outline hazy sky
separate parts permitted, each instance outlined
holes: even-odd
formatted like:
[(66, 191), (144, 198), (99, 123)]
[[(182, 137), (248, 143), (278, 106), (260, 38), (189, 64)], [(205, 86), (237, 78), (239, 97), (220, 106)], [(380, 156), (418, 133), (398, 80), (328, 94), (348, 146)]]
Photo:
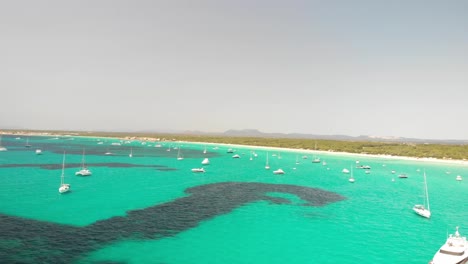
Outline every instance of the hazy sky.
[(191, 1), (96, 1), (37, 1), (0, 1), (0, 128), (11, 128), (133, 131), (138, 130), (200, 130), (210, 132), (220, 132), (230, 129), (254, 128), (266, 132), (395, 136), (440, 139), (468, 139), (468, 1), (394, 0), (337, 0), (277, 1), (273, 0)]

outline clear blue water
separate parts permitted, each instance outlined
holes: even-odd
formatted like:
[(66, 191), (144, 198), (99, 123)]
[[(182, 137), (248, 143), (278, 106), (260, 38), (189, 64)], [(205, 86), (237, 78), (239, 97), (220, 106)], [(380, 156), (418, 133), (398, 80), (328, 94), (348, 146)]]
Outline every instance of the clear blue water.
[[(331, 154), (318, 154), (327, 165), (311, 163), (312, 153), (307, 160), (300, 158), (307, 153), (269, 150), (270, 171), (264, 170), (267, 150), (250, 147), (233, 147), (242, 158), (234, 159), (226, 151), (228, 146), (207, 145), (208, 153), (203, 154), (204, 144), (166, 142), (141, 144), (138, 140), (128, 143), (114, 139), (105, 139), (70, 137), (29, 137), (30, 148), (25, 147), (26, 137), (3, 136), (1, 144), (9, 150), (0, 154), (0, 262), (113, 263), (427, 263), (445, 240), (446, 235), (459, 226), (462, 235), (468, 235), (468, 166)], [(426, 170), (432, 215), (431, 219), (425, 219), (413, 213), (411, 209), (414, 204), (424, 202), (422, 170)], [(306, 201), (297, 194), (303, 191), (322, 197), (312, 188), (318, 188), (328, 195), (323, 205), (305, 206)], [(64, 150), (66, 155), (65, 181), (71, 184), (71, 193), (58, 194), (62, 159)], [(372, 167), (370, 175), (359, 169), (354, 169), (355, 184), (351, 184), (342, 169), (356, 166), (356, 161)], [(86, 162), (94, 175), (87, 177), (74, 176), (81, 163), (83, 147), (86, 149)], [(209, 157), (211, 164), (205, 167), (207, 173), (191, 173), (192, 168), (200, 167), (204, 157)], [(177, 151), (173, 147), (180, 147), (184, 160), (177, 160)], [(275, 176), (272, 171), (281, 168), (287, 173)], [(408, 179), (398, 179), (399, 173), (407, 173)], [(251, 149), (259, 155), (249, 160)], [(455, 181), (456, 175), (463, 175), (464, 181)], [(42, 149), (43, 155), (35, 155), (36, 148)], [(333, 199), (335, 193), (345, 199)], [(133, 148), (133, 158), (128, 157)], [(300, 164), (295, 163), (298, 155)], [(196, 186), (194, 191), (186, 190)], [(110, 144), (120, 142), (120, 146)], [(115, 155), (105, 155), (109, 151)]]

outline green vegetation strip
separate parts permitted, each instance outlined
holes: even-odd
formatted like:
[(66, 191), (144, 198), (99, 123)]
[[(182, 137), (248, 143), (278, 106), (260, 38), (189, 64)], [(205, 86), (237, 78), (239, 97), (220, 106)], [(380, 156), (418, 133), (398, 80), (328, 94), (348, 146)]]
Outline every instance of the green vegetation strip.
[(175, 134), (142, 133), (122, 132), (94, 132), (72, 131), (21, 131), (5, 130), (3, 131), (11, 134), (22, 133), (27, 133), (57, 135), (67, 135), (97, 137), (106, 137), (148, 139), (158, 139), (162, 140), (216, 143), (271, 147), (314, 150), (317, 144), (317, 150), (323, 151), (356, 153), (365, 154), (402, 156), (424, 158), (431, 158), (461, 160), (468, 160), (468, 145), (438, 144), (424, 144), (392, 142), (349, 141), (310, 139), (275, 138), (257, 137), (236, 137), (201, 135)]

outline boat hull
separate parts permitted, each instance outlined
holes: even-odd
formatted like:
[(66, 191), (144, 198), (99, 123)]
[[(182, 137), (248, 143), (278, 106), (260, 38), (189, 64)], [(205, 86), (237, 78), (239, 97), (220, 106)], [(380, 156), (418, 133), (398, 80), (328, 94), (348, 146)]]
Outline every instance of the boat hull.
[(416, 205), (413, 207), (413, 211), (417, 214), (421, 216), (426, 218), (430, 218), (431, 216), (431, 212), (420, 205)]
[(92, 175), (91, 171), (87, 170), (86, 168), (85, 170), (81, 170), (75, 173), (76, 176), (90, 176)]
[(455, 235), (450, 235), (447, 240), (442, 246), (436, 253), (433, 258), (429, 263), (432, 264), (464, 264), (468, 263), (468, 242), (466, 238), (460, 235), (458, 231), (458, 226)]
[(70, 189), (70, 184), (63, 184), (63, 185), (59, 187), (59, 193), (65, 193), (69, 191)]

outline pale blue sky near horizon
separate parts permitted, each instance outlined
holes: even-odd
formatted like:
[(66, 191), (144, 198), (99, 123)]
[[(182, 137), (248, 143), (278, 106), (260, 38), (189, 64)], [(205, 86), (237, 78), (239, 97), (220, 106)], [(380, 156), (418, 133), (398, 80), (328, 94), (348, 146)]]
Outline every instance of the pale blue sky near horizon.
[(431, 139), (468, 139), (468, 1), (374, 0), (246, 1), (57, 1), (0, 1), (0, 128), (57, 129), (61, 130), (168, 131), (196, 130), (210, 132), (222, 132), (229, 129), (257, 129), (264, 132), (292, 133), (391, 136)]

